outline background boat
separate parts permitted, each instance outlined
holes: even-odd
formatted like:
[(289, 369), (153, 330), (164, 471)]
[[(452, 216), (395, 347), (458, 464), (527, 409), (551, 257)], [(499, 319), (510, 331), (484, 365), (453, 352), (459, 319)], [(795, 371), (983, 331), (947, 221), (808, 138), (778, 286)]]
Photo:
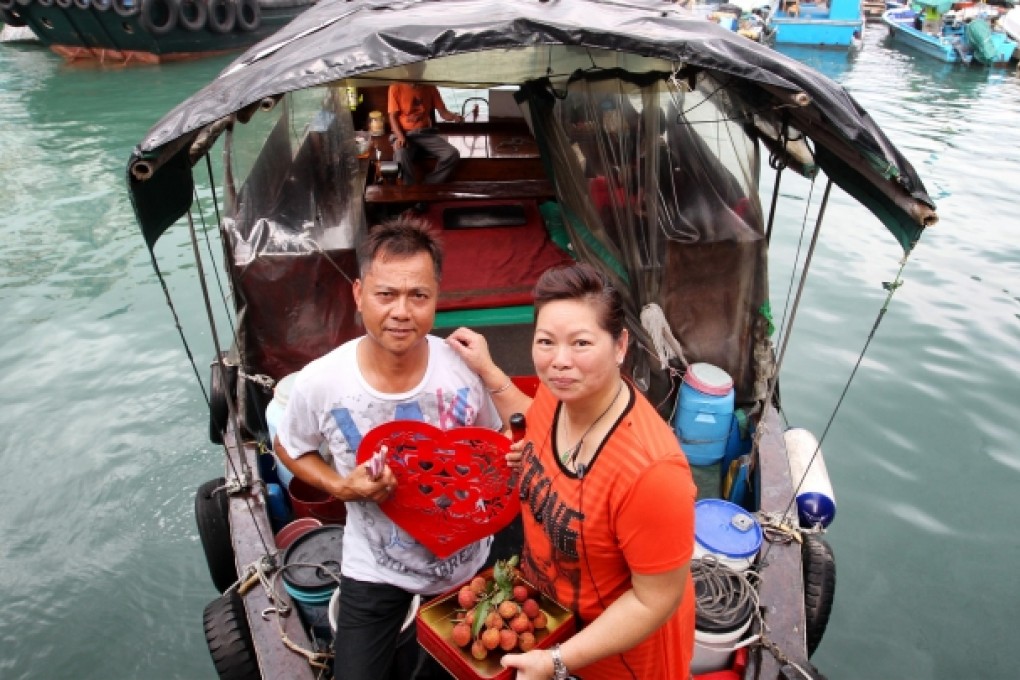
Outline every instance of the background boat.
[(781, 44), (849, 48), (861, 45), (864, 29), (864, 16), (860, 0), (831, 0), (831, 2), (801, 2), (797, 0), (788, 0), (784, 2), (778, 2), (769, 19), (769, 27), (774, 34), (773, 39), (775, 44)]
[(897, 7), (886, 11), (882, 17), (895, 44), (915, 50), (948, 63), (970, 63), (974, 61), (987, 65), (1007, 64), (1018, 46), (1004, 31), (993, 28), (991, 21), (998, 18), (1000, 11), (998, 7), (983, 5), (975, 6), (971, 3), (959, 3), (955, 5), (951, 0), (921, 0), (912, 6)]
[(240, 50), (270, 35), (313, 4), (316, 0), (0, 0), (0, 8), (31, 28), (43, 44), (68, 59), (156, 63)]

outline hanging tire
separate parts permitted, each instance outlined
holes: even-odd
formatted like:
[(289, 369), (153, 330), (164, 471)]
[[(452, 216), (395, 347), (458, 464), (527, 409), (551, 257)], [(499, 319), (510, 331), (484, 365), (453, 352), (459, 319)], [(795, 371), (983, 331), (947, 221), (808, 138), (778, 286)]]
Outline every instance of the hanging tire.
[(179, 0), (143, 0), (141, 7), (141, 25), (151, 34), (157, 36), (165, 35), (176, 29), (179, 13)]
[(0, 17), (4, 22), (9, 24), (8, 17), (8, 10), (11, 10), (15, 4), (15, 0), (0, 0), (0, 13), (1, 11)]
[(91, 0), (91, 6), (96, 10), (100, 12), (105, 12), (111, 9), (112, 5), (112, 0)]
[(72, 0), (55, 0), (55, 4), (62, 9), (66, 9), (70, 8), (72, 4)]
[(834, 556), (831, 548), (825, 540), (816, 535), (806, 535), (802, 548), (803, 573), (805, 600), (806, 636), (808, 656), (813, 654), (823, 638), (830, 616), (834, 600), (836, 584), (836, 570)]
[(180, 5), (179, 24), (188, 31), (197, 31), (204, 30), (207, 21), (208, 9), (205, 0), (181, 0)]
[(20, 16), (7, 9), (0, 9), (0, 22), (15, 28), (23, 27), (27, 24)]
[(203, 621), (208, 648), (219, 677), (223, 680), (262, 680), (242, 598), (234, 591), (209, 602), (203, 613)]
[(213, 361), (211, 368), (209, 403), (210, 414), (209, 431), (210, 441), (215, 444), (223, 444), (223, 436), (229, 420), (229, 412), (228, 399), (230, 395), (230, 377), (227, 373), (231, 369), (225, 365), (220, 366)]
[(238, 575), (231, 538), (229, 520), (229, 499), (226, 491), (212, 492), (226, 482), (223, 477), (207, 481), (197, 490), (195, 498), (195, 518), (211, 578), (218, 591), (222, 593), (238, 579)]
[(238, 0), (237, 17), (236, 21), (238, 28), (242, 31), (250, 32), (258, 29), (261, 24), (261, 11), (257, 0)]
[(113, 0), (112, 5), (113, 9), (118, 15), (126, 18), (134, 16), (138, 14), (140, 10), (140, 4), (138, 0)]
[(91, 0), (72, 0), (72, 4), (76, 7), (84, 11), (90, 10), (92, 6)]
[(208, 19), (207, 23), (210, 30), (214, 32), (223, 34), (231, 32), (234, 28), (236, 24), (237, 6), (233, 0), (209, 0), (208, 13)]

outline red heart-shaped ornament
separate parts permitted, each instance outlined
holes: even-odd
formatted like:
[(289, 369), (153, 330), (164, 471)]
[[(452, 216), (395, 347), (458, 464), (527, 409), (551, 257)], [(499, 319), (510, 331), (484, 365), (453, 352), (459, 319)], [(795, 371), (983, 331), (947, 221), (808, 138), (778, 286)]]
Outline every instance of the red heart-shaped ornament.
[(398, 482), (393, 495), (379, 507), (396, 524), (440, 558), (444, 558), (480, 539), (495, 533), (509, 524), (519, 511), (519, 499), (516, 491), (517, 473), (504, 462), (511, 442), (498, 432), (480, 427), (461, 427), (444, 431), (427, 423), (415, 421), (393, 421), (374, 428), (365, 435), (358, 449), (357, 463), (365, 463), (383, 444), (388, 448), (387, 461)]

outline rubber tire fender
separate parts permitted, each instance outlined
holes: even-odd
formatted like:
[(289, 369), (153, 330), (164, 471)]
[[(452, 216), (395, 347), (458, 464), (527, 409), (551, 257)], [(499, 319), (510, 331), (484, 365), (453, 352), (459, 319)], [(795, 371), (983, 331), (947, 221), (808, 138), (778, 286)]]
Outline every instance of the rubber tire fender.
[[(76, 7), (84, 11), (89, 11), (92, 6), (91, 0), (72, 0), (72, 4)], [(19, 2), (22, 0), (18, 0)]]
[(228, 375), (229, 367), (225, 365), (219, 366), (214, 362), (211, 366), (209, 405), (210, 418), (209, 425), (209, 437), (211, 442), (215, 444), (223, 444), (223, 438), (229, 419), (228, 393), (230, 381)]
[(257, 30), (261, 24), (261, 9), (258, 0), (237, 0), (237, 27), (242, 31), (251, 32)]
[(32, 0), (15, 0), (15, 4), (23, 6), (27, 6), (31, 4)]
[(178, 22), (180, 26), (190, 31), (200, 31), (204, 29), (207, 21), (208, 13), (208, 7), (205, 0), (180, 0), (180, 6)]
[(237, 4), (232, 0), (209, 0), (208, 7), (208, 19), (207, 23), (210, 30), (214, 32), (223, 34), (231, 32), (234, 28), (236, 24), (237, 10)]
[(21, 17), (8, 9), (4, 8), (0, 8), (0, 22), (15, 28), (23, 27), (27, 24)]
[(55, 0), (55, 4), (62, 9), (66, 9), (70, 8), (72, 4), (72, 0)]
[(223, 680), (262, 680), (243, 601), (235, 590), (208, 603), (203, 612), (203, 621), (207, 645), (219, 678)]
[(38, 4), (42, 7), (50, 7), (54, 5), (54, 0), (37, 0)]
[(212, 492), (226, 483), (223, 477), (210, 480), (199, 487), (195, 496), (195, 518), (210, 575), (214, 585), (221, 593), (237, 581), (238, 575), (231, 538), (229, 519), (229, 499), (225, 490)]
[(8, 11), (14, 8), (15, 4), (15, 0), (0, 0), (0, 19), (6, 24), (14, 26), (8, 19), (9, 15)]
[(805, 608), (807, 653), (809, 657), (815, 652), (825, 633), (834, 601), (836, 585), (836, 569), (834, 556), (831, 548), (827, 542), (819, 536), (806, 534), (802, 549), (802, 554)]
[(140, 10), (140, 3), (136, 0), (113, 0), (112, 5), (114, 12), (120, 16), (125, 18), (134, 16), (138, 14)]
[[(151, 34), (157, 36), (166, 35), (176, 28), (179, 15), (179, 0), (142, 0), (141, 11), (141, 25)], [(160, 19), (163, 23), (158, 23)]]
[(105, 12), (110, 10), (112, 6), (112, 0), (91, 0), (91, 6), (96, 10), (101, 12)]

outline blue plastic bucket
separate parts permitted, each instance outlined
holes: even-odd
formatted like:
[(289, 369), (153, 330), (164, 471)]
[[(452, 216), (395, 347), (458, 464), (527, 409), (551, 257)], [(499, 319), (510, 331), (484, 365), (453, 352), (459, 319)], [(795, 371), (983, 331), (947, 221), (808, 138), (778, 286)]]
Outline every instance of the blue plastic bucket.
[(678, 406), (674, 418), (673, 425), (689, 464), (697, 466), (717, 465), (724, 456), (733, 418), (734, 394), (732, 379), (725, 371), (708, 363), (696, 363), (689, 366), (681, 387)]
[(283, 588), (291, 597), (300, 616), (315, 637), (328, 641), (332, 636), (329, 623), (329, 603), (333, 593), (339, 586), (340, 569), (344, 528), (337, 525), (327, 525), (310, 531), (296, 539), (284, 552)]
[(700, 558), (708, 554), (714, 555), (719, 562), (737, 571), (743, 571), (749, 567), (760, 549), (763, 533), (760, 525), (753, 515), (738, 505), (719, 499), (706, 499), (695, 502), (695, 544), (694, 557)]

